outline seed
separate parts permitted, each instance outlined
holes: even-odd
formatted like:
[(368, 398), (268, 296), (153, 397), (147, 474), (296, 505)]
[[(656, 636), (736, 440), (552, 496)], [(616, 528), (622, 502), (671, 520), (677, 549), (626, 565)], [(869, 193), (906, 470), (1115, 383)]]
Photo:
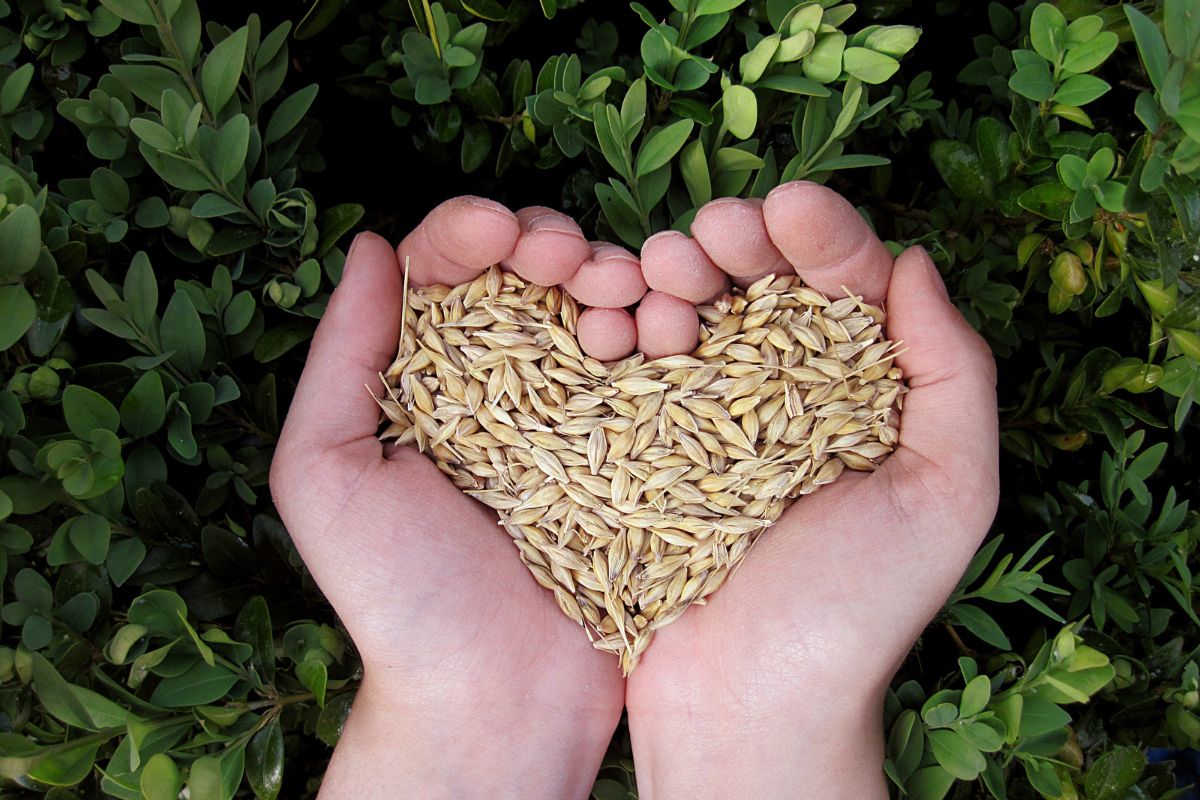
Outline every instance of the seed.
[(494, 509), (536, 582), (553, 593), (563, 613), (583, 627), (596, 648), (615, 653), (627, 675), (659, 629), (721, 586), (760, 536), (794, 499), (834, 480), (846, 469), (873, 470), (898, 444), (896, 417), (905, 392), (893, 360), (901, 348), (883, 337), (883, 312), (852, 296), (831, 302), (793, 277), (766, 278), (700, 309), (702, 345), (692, 354), (648, 362), (639, 354), (608, 366), (582, 354), (575, 335), (579, 306), (559, 289), (538, 287), (494, 267), (468, 285), (409, 289), (399, 354), (383, 375), (380, 438), (421, 448), (465, 494)]

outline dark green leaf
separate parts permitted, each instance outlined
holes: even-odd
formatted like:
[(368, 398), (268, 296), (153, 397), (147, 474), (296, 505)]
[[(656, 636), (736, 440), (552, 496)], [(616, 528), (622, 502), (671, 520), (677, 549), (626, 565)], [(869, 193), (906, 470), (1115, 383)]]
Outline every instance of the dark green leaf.
[(245, 63), (248, 29), (244, 27), (237, 30), (215, 47), (205, 60), (201, 70), (201, 86), (206, 104), (214, 115), (218, 115), (225, 106), (234, 96)]
[(246, 749), (245, 775), (257, 798), (261, 800), (274, 800), (278, 797), (282, 782), (284, 766), (284, 746), (283, 737), (278, 717), (273, 717), (270, 722), (252, 737)]
[(186, 374), (196, 374), (204, 358), (206, 346), (204, 328), (199, 315), (189, 296), (185, 291), (177, 290), (172, 296), (163, 314), (161, 325), (161, 337), (164, 349), (173, 352), (169, 361)]
[(150, 702), (168, 708), (180, 708), (215, 702), (223, 697), (238, 682), (238, 676), (223, 666), (218, 665), (210, 666), (198, 658), (183, 674), (162, 679), (150, 698)]

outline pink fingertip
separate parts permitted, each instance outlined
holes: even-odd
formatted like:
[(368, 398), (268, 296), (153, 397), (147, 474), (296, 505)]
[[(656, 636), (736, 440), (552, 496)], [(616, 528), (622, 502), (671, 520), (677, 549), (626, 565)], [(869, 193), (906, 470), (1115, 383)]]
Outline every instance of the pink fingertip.
[(693, 236), (713, 263), (734, 278), (760, 274), (783, 263), (784, 259), (769, 237), (762, 215), (762, 199), (721, 198), (710, 202), (699, 210), (691, 226)]
[(479, 272), (506, 259), (512, 254), (520, 234), (520, 225), (516, 215), (503, 205), (489, 199), (472, 196), (463, 196), (447, 200), (432, 210), (421, 225), (433, 247), (448, 260)]
[(572, 277), (584, 261), (591, 257), (592, 249), (576, 222), (568, 216), (548, 208), (535, 206), (521, 209), (516, 213), (522, 232), (513, 252), (502, 264), (503, 268), (513, 271), (526, 280), (545, 286), (557, 285)]
[(694, 306), (683, 299), (657, 291), (651, 291), (641, 300), (636, 313), (638, 347), (648, 360), (690, 353), (695, 350), (699, 340), (699, 317)]
[(643, 276), (650, 289), (670, 294), (696, 304), (706, 303), (723, 293), (728, 285), (728, 278), (709, 258), (695, 240), (678, 231), (668, 230), (653, 235), (644, 242), (641, 252), (641, 263)]
[(638, 333), (634, 318), (624, 308), (604, 308), (594, 307), (583, 310), (577, 322), (577, 338), (580, 346), (587, 355), (602, 361), (614, 361), (624, 358), (634, 352), (637, 345)]
[(579, 302), (589, 306), (607, 308), (621, 308), (635, 304), (648, 291), (638, 260), (629, 252), (618, 246), (605, 243), (592, 243), (593, 254), (591, 258), (583, 263), (572, 277), (563, 282), (563, 287)]

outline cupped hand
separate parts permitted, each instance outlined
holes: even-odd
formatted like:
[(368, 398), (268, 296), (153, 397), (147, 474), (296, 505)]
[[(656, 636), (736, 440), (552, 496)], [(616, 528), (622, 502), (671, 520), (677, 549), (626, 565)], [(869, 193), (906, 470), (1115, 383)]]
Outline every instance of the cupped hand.
[(909, 248), (894, 261), (848, 203), (831, 193), (812, 198), (805, 214), (798, 213), (798, 192), (791, 183), (769, 195), (762, 211), (773, 243), (808, 284), (835, 295), (843, 285), (888, 309), (887, 334), (905, 347), (898, 360), (910, 390), (903, 400), (899, 447), (874, 474), (844, 474), (837, 482), (797, 501), (757, 543), (738, 571), (704, 607), (695, 607), (660, 632), (627, 683), (627, 702), (641, 798), (709, 797), (864, 799), (887, 797), (883, 775), (882, 702), (887, 685), (920, 634), (953, 589), (993, 519), (998, 497), (998, 444), (994, 362), (987, 347), (951, 303), (936, 268), (922, 248)]
[(350, 249), (342, 279), (318, 328), (276, 452), (270, 484), (281, 515), (309, 569), (351, 635), (364, 663), (364, 681), (323, 785), (323, 798), (506, 796), (561, 798), (587, 795), (622, 709), (623, 684), (611, 656), (598, 652), (529, 575), (494, 514), (463, 495), (425, 457), (406, 447), (386, 454), (378, 438), (379, 409), (367, 389), (382, 391), (379, 375), (395, 356), (401, 318), (402, 274), (394, 249), (374, 234), (361, 234)]

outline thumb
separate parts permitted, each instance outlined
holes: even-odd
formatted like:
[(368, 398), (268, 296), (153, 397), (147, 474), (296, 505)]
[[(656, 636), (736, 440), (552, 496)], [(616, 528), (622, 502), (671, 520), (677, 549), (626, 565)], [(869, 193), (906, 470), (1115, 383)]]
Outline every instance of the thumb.
[(929, 491), (931, 484), (946, 491), (941, 499), (963, 525), (963, 547), (972, 553), (993, 519), (998, 496), (998, 463), (999, 453), (995, 363), (988, 344), (973, 330), (952, 303), (934, 263), (923, 247), (910, 247), (896, 259), (888, 291), (888, 332), (890, 339), (902, 341), (903, 353), (896, 359), (910, 389), (903, 399), (899, 447), (881, 470), (901, 488)]

